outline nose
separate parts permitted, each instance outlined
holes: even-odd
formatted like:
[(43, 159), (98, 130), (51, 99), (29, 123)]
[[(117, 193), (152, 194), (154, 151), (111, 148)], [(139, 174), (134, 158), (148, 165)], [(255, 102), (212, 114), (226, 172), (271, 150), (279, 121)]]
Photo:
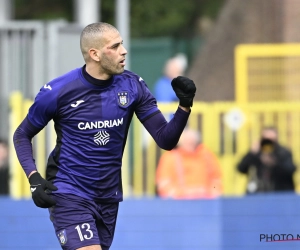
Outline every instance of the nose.
[(122, 55), (126, 55), (128, 53), (124, 46), (122, 44), (121, 46), (121, 51), (120, 51)]

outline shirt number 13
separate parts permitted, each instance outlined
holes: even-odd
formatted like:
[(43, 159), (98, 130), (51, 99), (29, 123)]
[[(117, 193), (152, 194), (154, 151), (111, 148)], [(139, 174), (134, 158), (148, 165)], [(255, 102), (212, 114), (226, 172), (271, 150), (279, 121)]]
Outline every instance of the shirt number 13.
[[(85, 239), (89, 240), (90, 239), (93, 237), (93, 233), (90, 229), (90, 225), (87, 223), (85, 223), (81, 225), (81, 227), (80, 229), (80, 225), (78, 225), (74, 228), (77, 230), (80, 240), (83, 241)], [(81, 229), (83, 229), (83, 230), (87, 232), (87, 234), (83, 234)]]

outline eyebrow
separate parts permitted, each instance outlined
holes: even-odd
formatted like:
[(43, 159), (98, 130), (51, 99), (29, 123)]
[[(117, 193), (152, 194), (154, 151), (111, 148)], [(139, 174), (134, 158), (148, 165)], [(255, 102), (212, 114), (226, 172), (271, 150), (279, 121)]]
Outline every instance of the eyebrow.
[(107, 48), (111, 48), (121, 45), (119, 44), (123, 44), (123, 40), (120, 42), (119, 42), (107, 47)]

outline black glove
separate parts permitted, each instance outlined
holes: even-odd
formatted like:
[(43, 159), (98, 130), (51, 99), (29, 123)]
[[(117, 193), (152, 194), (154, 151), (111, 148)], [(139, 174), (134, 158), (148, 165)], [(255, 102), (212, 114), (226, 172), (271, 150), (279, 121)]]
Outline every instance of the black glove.
[(36, 206), (43, 208), (48, 208), (53, 206), (57, 203), (44, 191), (50, 190), (51, 191), (55, 191), (58, 189), (52, 183), (48, 181), (41, 177), (41, 176), (38, 172), (34, 172), (29, 178), (30, 188), (32, 194), (32, 198)]
[(196, 87), (193, 81), (187, 77), (179, 76), (172, 80), (171, 84), (176, 95), (179, 99), (179, 105), (183, 107), (192, 107), (193, 105), (193, 99), (195, 95), (196, 89)]

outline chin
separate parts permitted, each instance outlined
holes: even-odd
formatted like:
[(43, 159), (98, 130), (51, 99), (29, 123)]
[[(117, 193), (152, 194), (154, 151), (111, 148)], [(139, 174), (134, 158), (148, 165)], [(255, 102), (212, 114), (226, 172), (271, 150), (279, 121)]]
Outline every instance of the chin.
[(115, 72), (115, 74), (122, 74), (123, 73), (125, 69), (123, 69), (125, 68), (121, 69)]

